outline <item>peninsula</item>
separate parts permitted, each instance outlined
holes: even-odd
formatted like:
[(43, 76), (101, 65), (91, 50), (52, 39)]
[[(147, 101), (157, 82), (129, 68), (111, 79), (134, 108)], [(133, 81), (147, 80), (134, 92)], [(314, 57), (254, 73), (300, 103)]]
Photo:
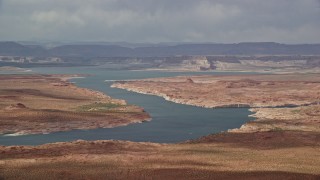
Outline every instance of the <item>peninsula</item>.
[(83, 129), (106, 128), (125, 125), (150, 120), (150, 116), (141, 108), (133, 105), (128, 105), (124, 100), (114, 99), (100, 92), (88, 89), (78, 87), (67, 81), (67, 79), (80, 76), (82, 75), (0, 75), (0, 134), (16, 135), (46, 133), (61, 131), (68, 131), (74, 129)]
[(159, 78), (138, 80), (134, 81), (119, 81), (114, 83), (112, 87), (124, 89), (139, 93), (160, 96), (169, 101), (184, 104), (208, 108), (231, 107), (276, 107), (299, 106), (318, 104), (320, 101), (320, 74), (283, 74), (279, 75), (273, 74), (268, 75), (264, 74), (255, 74), (253, 75), (213, 75), (193, 76), (187, 77), (183, 76), (179, 77)]

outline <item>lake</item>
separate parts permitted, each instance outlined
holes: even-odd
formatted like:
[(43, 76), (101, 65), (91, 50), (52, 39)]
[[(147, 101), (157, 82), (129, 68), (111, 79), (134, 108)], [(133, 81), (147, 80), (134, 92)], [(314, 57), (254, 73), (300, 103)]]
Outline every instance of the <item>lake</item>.
[(238, 74), (240, 73), (220, 72), (172, 72), (150, 71), (139, 71), (117, 70), (119, 71), (108, 70), (101, 67), (54, 67), (46, 68), (33, 68), (31, 73), (62, 74), (89, 74), (93, 75), (85, 78), (77, 78), (69, 80), (77, 84), (76, 86), (97, 90), (105, 93), (113, 98), (124, 99), (130, 104), (134, 104), (144, 108), (150, 114), (153, 119), (149, 122), (140, 123), (114, 128), (103, 128), (88, 130), (76, 130), (46, 134), (15, 136), (8, 136), (0, 135), (0, 145), (36, 145), (55, 142), (71, 141), (80, 139), (87, 140), (122, 140), (165, 143), (174, 143), (198, 138), (209, 134), (216, 133), (239, 127), (247, 121), (253, 120), (253, 118), (247, 116), (251, 114), (247, 108), (228, 108), (210, 109), (178, 104), (166, 101), (160, 97), (149, 95), (145, 95), (109, 87), (113, 83), (105, 80), (123, 80), (174, 76), (220, 74)]

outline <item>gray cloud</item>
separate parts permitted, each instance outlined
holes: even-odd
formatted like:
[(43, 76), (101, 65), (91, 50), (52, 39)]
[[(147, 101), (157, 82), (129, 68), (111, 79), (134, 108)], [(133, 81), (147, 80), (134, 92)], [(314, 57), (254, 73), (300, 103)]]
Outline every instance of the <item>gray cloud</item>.
[(0, 40), (36, 40), (77, 41), (118, 41), (141, 42), (187, 41), (200, 42), (229, 42), (252, 41), (273, 41), (289, 43), (320, 43), (319, 0), (271, 0), (267, 1), (259, 0), (163, 0), (79, 0), (75, 1), (65, 0), (3, 0), (0, 18)]

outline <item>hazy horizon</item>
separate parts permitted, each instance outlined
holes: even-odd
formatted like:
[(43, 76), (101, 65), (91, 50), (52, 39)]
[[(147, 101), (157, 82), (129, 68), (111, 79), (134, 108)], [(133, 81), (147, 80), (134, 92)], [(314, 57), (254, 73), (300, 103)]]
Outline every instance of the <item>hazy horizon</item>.
[(188, 41), (184, 41), (176, 42), (172, 41), (162, 42), (140, 42), (120, 41), (64, 41), (44, 40), (25, 40), (27, 41), (21, 40), (15, 40), (17, 41), (11, 40), (1, 40), (0, 42), (14, 42), (22, 44), (35, 43), (44, 44), (55, 43), (68, 44), (70, 45), (75, 44), (73, 45), (82, 44), (89, 44), (93, 45), (106, 44), (133, 44), (140, 45), (138, 44), (145, 45), (143, 44), (150, 45), (177, 45), (182, 44), (180, 45), (189, 44), (233, 44), (252, 43), (271, 43), (280, 44), (291, 45), (308, 44), (320, 44), (320, 42), (318, 43), (317, 42), (313, 43), (287, 43), (271, 41), (270, 42), (264, 41), (249, 41), (229, 42), (209, 42), (193, 41), (195, 42)]

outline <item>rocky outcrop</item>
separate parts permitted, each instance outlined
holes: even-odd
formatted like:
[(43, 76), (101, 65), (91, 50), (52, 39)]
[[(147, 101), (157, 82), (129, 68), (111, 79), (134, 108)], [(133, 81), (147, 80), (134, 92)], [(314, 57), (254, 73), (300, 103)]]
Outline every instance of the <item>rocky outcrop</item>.
[(5, 110), (16, 110), (28, 108), (23, 104), (21, 103), (16, 103), (18, 104), (13, 104), (9, 106), (6, 107)]
[(249, 110), (255, 113), (250, 116), (257, 118), (255, 119), (257, 120), (246, 123), (240, 127), (241, 128), (229, 130), (229, 132), (236, 133), (249, 133), (258, 132), (281, 131), (298, 131), (313, 132), (320, 133), (320, 105), (310, 105), (308, 106), (297, 107), (291, 108), (252, 108)]

